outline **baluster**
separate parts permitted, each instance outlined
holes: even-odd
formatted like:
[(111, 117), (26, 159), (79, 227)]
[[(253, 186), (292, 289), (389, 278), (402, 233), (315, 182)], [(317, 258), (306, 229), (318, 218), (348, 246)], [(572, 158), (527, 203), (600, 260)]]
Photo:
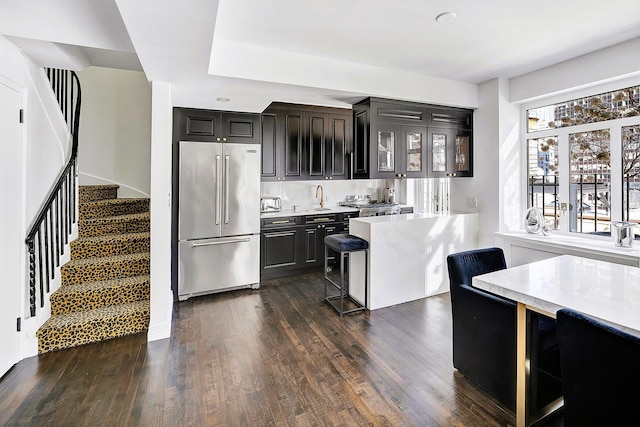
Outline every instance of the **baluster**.
[(72, 162), (72, 190), (73, 188), (72, 197), (72, 222), (75, 223), (76, 221), (76, 186), (77, 188), (76, 179), (76, 162), (75, 158)]
[(30, 315), (31, 317), (35, 316), (36, 312), (35, 301), (36, 296), (35, 295), (36, 290), (35, 289), (35, 254), (34, 243), (32, 239), (27, 240), (29, 263), (29, 299)]
[[(48, 276), (43, 276), (42, 259), (42, 238), (41, 227), (39, 227), (37, 232), (38, 240), (38, 268), (39, 288), (42, 295), (44, 287), (44, 283), (45, 277), (49, 284)], [(34, 306), (35, 304), (35, 293), (34, 295)], [(41, 308), (43, 305), (41, 299)]]
[(54, 241), (51, 243), (55, 245), (55, 266), (59, 268), (60, 254), (60, 241), (59, 218), (59, 196), (57, 192), (54, 201), (52, 214), (56, 217), (54, 217), (54, 221), (55, 229), (52, 228), (52, 237), (56, 236), (55, 237)]
[(49, 223), (48, 219), (49, 219), (50, 210), (47, 210), (45, 215), (43, 219), (44, 231), (44, 240), (45, 248), (44, 246), (45, 260), (45, 265), (46, 275), (47, 281), (50, 280), (50, 272), (49, 239)]
[(58, 216), (58, 223), (60, 231), (59, 230), (60, 236), (59, 238), (60, 242), (60, 252), (61, 256), (64, 255), (66, 231), (65, 223), (63, 215), (63, 206), (65, 201), (64, 194), (64, 185), (61, 185), (58, 191), (58, 197), (60, 198)]

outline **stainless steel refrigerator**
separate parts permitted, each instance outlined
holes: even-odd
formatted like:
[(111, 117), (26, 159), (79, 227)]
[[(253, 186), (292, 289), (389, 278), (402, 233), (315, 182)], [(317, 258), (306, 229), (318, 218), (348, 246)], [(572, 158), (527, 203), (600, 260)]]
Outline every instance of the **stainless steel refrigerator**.
[(260, 144), (218, 143), (180, 141), (179, 148), (178, 293), (179, 300), (184, 300), (193, 296), (246, 287), (259, 288), (260, 228)]

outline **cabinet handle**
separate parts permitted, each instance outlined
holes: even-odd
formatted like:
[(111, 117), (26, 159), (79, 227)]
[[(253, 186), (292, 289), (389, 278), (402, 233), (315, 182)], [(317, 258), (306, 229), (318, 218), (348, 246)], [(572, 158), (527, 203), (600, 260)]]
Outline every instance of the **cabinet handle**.
[(329, 180), (332, 180), (333, 177), (329, 177)]
[(288, 232), (274, 233), (265, 234), (265, 237), (283, 237), (290, 236), (294, 235), (294, 232), (292, 231)]
[(288, 220), (281, 220), (277, 221), (274, 221), (270, 224), (285, 224), (291, 222)]
[(324, 217), (326, 218), (314, 218), (313, 220), (314, 222), (325, 221), (330, 221), (331, 219), (332, 218), (328, 218)]
[(217, 140), (218, 142), (222, 139), (218, 137), (216, 140)]
[(226, 136), (225, 138), (224, 136), (223, 141), (225, 141), (226, 143), (227, 139)]

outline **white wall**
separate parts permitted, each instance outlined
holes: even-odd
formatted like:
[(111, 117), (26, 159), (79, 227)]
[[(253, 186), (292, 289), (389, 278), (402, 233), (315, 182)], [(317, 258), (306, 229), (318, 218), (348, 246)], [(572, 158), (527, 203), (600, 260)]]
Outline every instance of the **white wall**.
[(82, 109), (79, 134), (80, 138), (78, 157), (80, 176), (80, 184), (119, 184), (118, 197), (149, 197), (150, 192), (151, 132), (151, 88), (143, 72), (94, 67), (90, 67), (78, 73), (82, 89)]
[(171, 289), (171, 223), (172, 167), (172, 115), (171, 84), (162, 82), (152, 82), (152, 98), (151, 169), (151, 315), (147, 341), (153, 341), (170, 337), (171, 327), (173, 296)]
[(635, 75), (640, 75), (640, 38), (636, 38), (626, 42), (563, 62), (510, 79), (510, 101), (520, 103), (525, 101), (591, 86)]
[[(19, 300), (18, 314), (23, 320), (23, 327), (20, 337), (20, 358), (37, 355), (37, 342), (34, 331), (49, 317), (50, 308), (46, 297), (44, 309), (38, 306), (37, 316), (29, 319), (26, 253), (26, 247), (24, 243), (28, 229), (66, 162), (71, 148), (71, 140), (63, 118), (44, 72), (4, 38), (0, 36), (0, 79), (23, 93), (23, 104), (25, 111), (23, 130), (23, 158), (7, 159), (19, 165), (18, 169), (23, 176), (16, 176), (14, 181), (2, 180), (0, 186), (19, 186), (23, 202), (21, 206), (13, 206), (3, 196), (0, 200), (7, 210), (11, 209), (13, 215), (7, 215), (2, 219), (13, 221), (11, 225), (18, 230), (18, 244), (2, 241), (2, 252), (11, 251), (18, 254), (18, 284)], [(60, 272), (56, 272), (57, 281), (52, 282), (51, 291), (55, 290), (59, 284)], [(2, 286), (15, 285), (15, 281), (3, 280)], [(2, 120), (17, 120), (16, 116), (0, 118)], [(0, 342), (7, 342), (0, 336)], [(68, 257), (69, 251), (67, 247), (65, 251)], [(11, 322), (15, 328), (15, 319)]]

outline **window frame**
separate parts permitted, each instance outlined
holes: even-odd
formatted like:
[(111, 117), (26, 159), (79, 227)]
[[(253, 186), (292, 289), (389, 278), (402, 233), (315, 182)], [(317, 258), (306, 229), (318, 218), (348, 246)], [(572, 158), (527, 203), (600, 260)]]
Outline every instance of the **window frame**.
[[(640, 116), (636, 116), (579, 125), (552, 128), (543, 130), (528, 131), (528, 110), (544, 107), (574, 99), (587, 97), (621, 89), (632, 86), (640, 85), (640, 76), (573, 91), (567, 91), (548, 97), (538, 99), (521, 105), (521, 125), (522, 173), (522, 213), (528, 208), (530, 201), (528, 194), (529, 175), (528, 152), (528, 140), (533, 139), (553, 137), (558, 137), (558, 197), (559, 203), (570, 203), (570, 155), (569, 134), (605, 129), (609, 129), (610, 135), (611, 175), (611, 221), (622, 221), (623, 215), (622, 136), (622, 128), (626, 126), (640, 125)], [(570, 215), (566, 212), (561, 212), (557, 231), (575, 236), (587, 236), (579, 232), (570, 232)]]

